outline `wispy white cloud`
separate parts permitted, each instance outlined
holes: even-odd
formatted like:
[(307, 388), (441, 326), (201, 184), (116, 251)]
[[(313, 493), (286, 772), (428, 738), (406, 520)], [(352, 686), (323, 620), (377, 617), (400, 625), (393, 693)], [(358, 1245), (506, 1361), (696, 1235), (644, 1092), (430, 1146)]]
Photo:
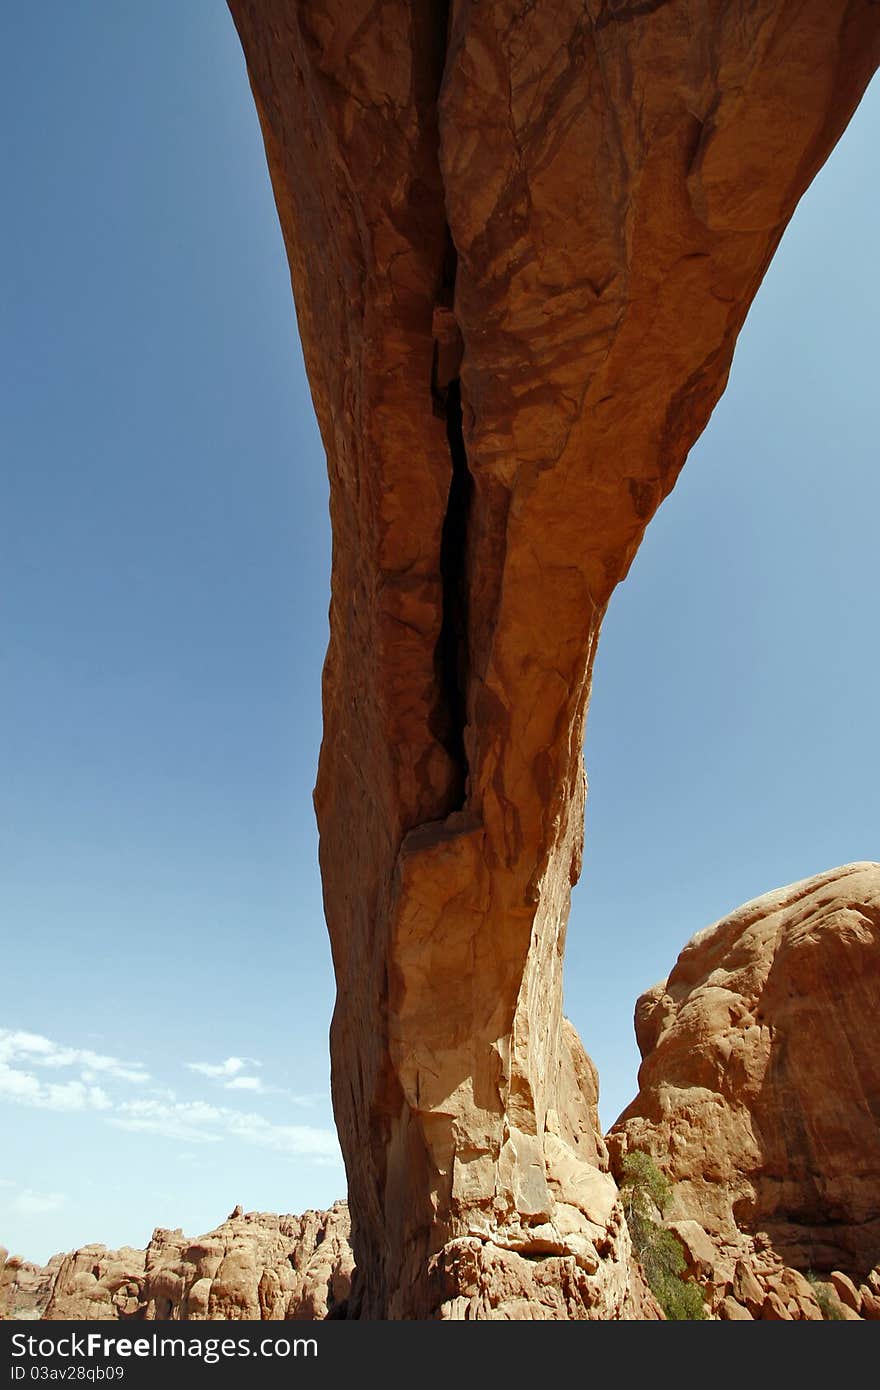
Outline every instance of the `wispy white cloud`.
[(149, 1099), (140, 1099), (121, 1103), (110, 1123), (119, 1128), (132, 1131), (160, 1133), (167, 1137), (185, 1141), (198, 1141), (217, 1142), (222, 1136), (218, 1130), (222, 1117), (222, 1109), (203, 1101), (185, 1102), (172, 1102)]
[(65, 1205), (67, 1200), (65, 1195), (58, 1193), (40, 1193), (26, 1187), (16, 1195), (11, 1204), (12, 1208), (21, 1214), (36, 1215), (49, 1213), (57, 1211)]
[(149, 1087), (148, 1094), (163, 1100), (173, 1102), (177, 1100), (177, 1094), (172, 1088), (162, 1086), (158, 1087)]
[(245, 1114), (229, 1111), (226, 1116), (227, 1131), (238, 1138), (276, 1151), (310, 1158), (315, 1162), (341, 1165), (342, 1161), (337, 1137), (334, 1130), (309, 1126), (274, 1124), (258, 1114)]
[(326, 1095), (321, 1093), (305, 1094), (298, 1094), (290, 1091), (285, 1088), (278, 1088), (279, 1093), (284, 1095), (293, 1105), (301, 1107), (312, 1108), (328, 1099)]
[(108, 1123), (126, 1130), (156, 1133), (175, 1140), (213, 1142), (232, 1137), (280, 1152), (309, 1158), (318, 1163), (339, 1164), (341, 1160), (337, 1137), (333, 1130), (315, 1127), (277, 1124), (258, 1114), (240, 1112), (225, 1106), (216, 1106), (201, 1101), (169, 1103), (147, 1099), (122, 1102)]
[(0, 1064), (13, 1064), (50, 1069), (77, 1068), (81, 1071), (82, 1080), (88, 1084), (97, 1080), (115, 1079), (137, 1084), (149, 1081), (149, 1073), (142, 1063), (123, 1061), (115, 1057), (93, 1051), (61, 1045), (42, 1035), (21, 1030), (0, 1029)]
[(263, 1093), (274, 1088), (266, 1087), (259, 1077), (248, 1075), (243, 1075), (235, 1077), (224, 1083), (224, 1089), (229, 1090), (234, 1090), (249, 1091), (255, 1093)]
[[(61, 1045), (42, 1035), (20, 1030), (0, 1029), (0, 1099), (34, 1108), (65, 1112), (110, 1110), (113, 1103), (103, 1083), (118, 1081), (141, 1084), (150, 1078), (142, 1064), (124, 1062), (117, 1058), (88, 1050)], [(79, 1076), (56, 1080), (48, 1078), (62, 1071), (76, 1069)]]
[[(336, 1132), (317, 1126), (280, 1124), (254, 1112), (245, 1112), (204, 1100), (180, 1101), (173, 1090), (155, 1085), (146, 1085), (137, 1098), (120, 1099), (113, 1083), (148, 1083), (151, 1077), (144, 1064), (124, 1062), (112, 1056), (60, 1045), (40, 1034), (0, 1029), (0, 1099), (26, 1106), (60, 1112), (99, 1112), (108, 1123), (123, 1130), (156, 1134), (182, 1142), (215, 1143), (235, 1139), (323, 1164), (341, 1163)], [(189, 1070), (212, 1081), (218, 1088), (252, 1096), (283, 1095), (298, 1104), (309, 1104), (311, 1098), (291, 1096), (281, 1088), (268, 1085), (254, 1072), (261, 1064), (254, 1059), (232, 1056), (219, 1063), (187, 1063)], [(15, 1200), (19, 1211), (55, 1210), (35, 1203), (61, 1200), (56, 1193), (42, 1197), (26, 1188)], [(58, 1074), (67, 1068), (79, 1074), (65, 1077)]]
[(279, 1093), (279, 1088), (267, 1085), (262, 1078), (245, 1069), (262, 1067), (262, 1063), (255, 1059), (230, 1056), (221, 1063), (192, 1062), (186, 1064), (187, 1068), (220, 1084), (223, 1089), (233, 1091), (246, 1091), (256, 1094)]
[(230, 1056), (225, 1061), (218, 1063), (191, 1062), (186, 1064), (188, 1069), (212, 1079), (225, 1080), (237, 1077), (247, 1066), (258, 1067), (262, 1064), (251, 1058), (242, 1058), (235, 1056)]
[(90, 1110), (106, 1111), (112, 1107), (112, 1101), (103, 1087), (86, 1083), (79, 1079), (58, 1083), (48, 1083), (29, 1073), (0, 1062), (0, 1098), (34, 1108), (63, 1112)]

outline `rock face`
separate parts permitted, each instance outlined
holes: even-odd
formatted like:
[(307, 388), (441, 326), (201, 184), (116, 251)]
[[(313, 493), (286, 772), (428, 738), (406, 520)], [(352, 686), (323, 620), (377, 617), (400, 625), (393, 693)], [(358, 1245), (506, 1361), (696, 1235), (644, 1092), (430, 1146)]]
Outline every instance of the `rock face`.
[(880, 1053), (875, 1042), (880, 1000), (880, 864), (857, 862), (760, 897), (697, 935), (686, 945), (668, 979), (641, 996), (636, 1009), (636, 1032), (642, 1056), (638, 1096), (615, 1124), (608, 1140), (617, 1166), (628, 1148), (649, 1151), (675, 1186), (670, 1218), (708, 1231), (722, 1266), (753, 1254), (756, 1244), (801, 1270), (831, 1271), (836, 1297), (855, 1311), (858, 1285), (880, 1260)]
[(340, 1202), (325, 1212), (310, 1211), (299, 1217), (236, 1212), (210, 1234), (191, 1240), (180, 1231), (156, 1230), (147, 1249), (109, 1251), (101, 1245), (90, 1245), (69, 1254), (55, 1256), (44, 1269), (13, 1259), (0, 1268), (0, 1318), (193, 1320), (197, 1319), (256, 1320), (321, 1319), (333, 1313), (349, 1295), (353, 1261), (348, 1239), (350, 1229), (347, 1206)]
[(55, 1256), (44, 1268), (15, 1256), (10, 1257), (6, 1249), (0, 1246), (0, 1318), (35, 1319), (40, 1318), (50, 1298), (57, 1271), (63, 1256)]
[(347, 1312), (362, 1317), (486, 1316), (473, 1268), (504, 1271), (505, 1307), (534, 1303), (542, 1259), (559, 1261), (576, 1293), (548, 1316), (637, 1317), (643, 1293), (598, 1140), (580, 1046), (562, 1022), (562, 960), (570, 893), (580, 871), (585, 786), (581, 750), (598, 631), (610, 597), (724, 387), (738, 332), (796, 203), (842, 132), (878, 59), (880, 8), (868, 0), (565, 0), (537, 7), (529, 0), (229, 0), (248, 63), (288, 256), (310, 384), (329, 464), (333, 537), (331, 632), (323, 683), (325, 728), (316, 795), (325, 906), (339, 991), (331, 1033), (334, 1107), (347, 1167), (358, 1275)]

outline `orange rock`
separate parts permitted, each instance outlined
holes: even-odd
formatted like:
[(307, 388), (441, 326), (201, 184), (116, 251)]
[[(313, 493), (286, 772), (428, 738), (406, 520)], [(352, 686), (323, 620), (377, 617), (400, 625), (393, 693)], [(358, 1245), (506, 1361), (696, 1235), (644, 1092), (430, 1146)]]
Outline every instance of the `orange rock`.
[(776, 1293), (769, 1293), (764, 1302), (761, 1314), (761, 1320), (793, 1320), (791, 1312)]
[[(812, 1297), (808, 1299), (800, 1297), (794, 1300), (797, 1310), (797, 1320), (823, 1320), (823, 1314), (817, 1302)], [(788, 1304), (790, 1309), (793, 1304)]]
[(753, 1315), (747, 1308), (731, 1296), (727, 1296), (722, 1301), (719, 1307), (718, 1315), (721, 1320), (753, 1320)]
[(724, 1269), (716, 1245), (697, 1222), (689, 1220), (680, 1220), (667, 1223), (669, 1229), (676, 1237), (681, 1245), (685, 1260), (685, 1276), (693, 1278), (701, 1284), (709, 1283), (714, 1284), (729, 1282), (734, 1272), (730, 1268)]
[(348, 1297), (353, 1263), (348, 1238), (350, 1228), (346, 1203), (336, 1203), (328, 1212), (308, 1212), (302, 1217), (244, 1213), (239, 1206), (215, 1231), (194, 1240), (177, 1231), (157, 1229), (147, 1249), (110, 1251), (96, 1244), (53, 1259), (45, 1269), (8, 1260), (0, 1286), (0, 1317), (57, 1320), (139, 1318), (150, 1320), (254, 1319), (259, 1320), (325, 1318)]
[(861, 1302), (861, 1313), (863, 1318), (867, 1320), (880, 1320), (880, 1295), (876, 1294), (869, 1289), (867, 1285), (862, 1285), (859, 1290)]
[(792, 1297), (812, 1297), (812, 1287), (808, 1279), (798, 1271), (792, 1268), (785, 1267), (778, 1272), (767, 1275), (765, 1279), (766, 1286), (771, 1290), (778, 1293), (784, 1301)]
[(745, 1305), (756, 1319), (760, 1316), (767, 1297), (766, 1292), (759, 1283), (753, 1271), (745, 1261), (741, 1259), (737, 1263), (734, 1274), (733, 1289), (733, 1294), (737, 1301)]
[(38, 1318), (48, 1299), (61, 1257), (56, 1257), (44, 1268), (15, 1256), (8, 1256), (6, 1250), (0, 1246), (0, 1319), (26, 1320)]
[(585, 785), (580, 753), (598, 633), (609, 600), (724, 387), (738, 332), (797, 201), (844, 129), (878, 58), (878, 8), (865, 0), (696, 0), (628, 7), (484, 0), (479, 4), (352, 4), (352, 0), (230, 0), (256, 101), (291, 270), (304, 355), (328, 460), (334, 537), (330, 639), (324, 675), (324, 739), (315, 796), (325, 903), (338, 989), (331, 1038), (335, 1113), (348, 1169), (357, 1271), (350, 1314), (378, 1318), (445, 1316), (470, 1296), (456, 1289), (459, 1241), (483, 1242), (480, 1268), (532, 1268), (522, 1298), (537, 1297), (535, 1254), (551, 1251), (593, 1282), (548, 1316), (639, 1316), (645, 1294), (611, 1188), (600, 1183), (604, 1161), (579, 1045), (562, 1027), (562, 961), (571, 887), (580, 873)]
[(766, 1280), (768, 1290), (777, 1293), (791, 1313), (794, 1318), (810, 1320), (822, 1320), (822, 1313), (816, 1298), (813, 1286), (803, 1274), (792, 1268), (784, 1268), (781, 1272), (769, 1276)]
[(856, 1313), (861, 1313), (861, 1297), (858, 1290), (851, 1279), (844, 1273), (840, 1271), (832, 1271), (829, 1276), (829, 1280), (835, 1291), (840, 1302), (851, 1308)]
[(639, 1094), (614, 1127), (608, 1141), (616, 1162), (626, 1146), (651, 1150), (675, 1185), (669, 1217), (697, 1219), (714, 1239), (736, 1243), (742, 1231), (763, 1232), (789, 1266), (865, 1270), (875, 1262), (880, 1243), (880, 1134), (872, 1100), (880, 1091), (880, 1051), (873, 1044), (880, 1001), (880, 865), (863, 863), (843, 867), (761, 897), (696, 935), (682, 952), (668, 980), (643, 995), (636, 1008), (636, 1029), (642, 1056)]

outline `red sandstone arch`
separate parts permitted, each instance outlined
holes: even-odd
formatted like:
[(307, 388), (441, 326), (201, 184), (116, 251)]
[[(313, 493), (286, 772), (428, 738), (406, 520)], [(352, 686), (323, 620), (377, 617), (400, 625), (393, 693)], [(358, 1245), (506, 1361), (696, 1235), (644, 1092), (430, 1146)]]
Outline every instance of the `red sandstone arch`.
[(595, 643), (608, 600), (724, 387), (737, 334), (796, 203), (841, 134), (879, 58), (880, 14), (871, 0), (658, 0), (653, 3), (383, 0), (229, 0), (246, 54), (288, 253), (309, 379), (328, 457), (334, 544), (330, 643), (324, 677), (325, 734), (316, 796), (325, 902), (339, 992), (331, 1037), (334, 1103), (348, 1174), (358, 1280), (350, 1313), (368, 1317), (485, 1315), (493, 1286), (496, 1310), (514, 1316), (519, 1298), (544, 1306), (548, 1316), (634, 1316), (644, 1307), (595, 1121), (589, 1064), (561, 1016), (561, 964), (571, 885), (579, 873), (584, 791), (581, 750)]

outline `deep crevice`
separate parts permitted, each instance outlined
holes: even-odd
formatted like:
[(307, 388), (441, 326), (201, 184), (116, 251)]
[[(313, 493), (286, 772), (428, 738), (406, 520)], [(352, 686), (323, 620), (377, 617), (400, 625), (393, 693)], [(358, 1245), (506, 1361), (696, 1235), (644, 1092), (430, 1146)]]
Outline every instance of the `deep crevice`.
[[(444, 816), (463, 808), (467, 796), (469, 768), (465, 744), (469, 664), (468, 531), (474, 491), (464, 440), (460, 371), (463, 343), (454, 312), (458, 257), (450, 227), (447, 222), (434, 306), (434, 347), (430, 388), (434, 416), (444, 420), (451, 464), (451, 478), (441, 532), (440, 561), (442, 617), (434, 655), (437, 701), (431, 717), (431, 731), (452, 760), (455, 772), (443, 812)], [(449, 49), (453, 15), (451, 0), (439, 0), (435, 10), (436, 35), (443, 54), (437, 93), (438, 103)]]
[(469, 661), (467, 565), (468, 524), (474, 489), (464, 444), (460, 378), (456, 377), (444, 389), (446, 429), (452, 467), (450, 486), (441, 536), (440, 565), (442, 592), (442, 617), (440, 633), (435, 651), (435, 668), (441, 701), (441, 716), (436, 734), (458, 769), (453, 810), (463, 807), (467, 791), (468, 763), (464, 738), (467, 716), (466, 702)]
[(461, 336), (454, 314), (457, 255), (448, 225), (434, 310), (434, 350), (431, 391), (434, 413), (444, 420), (451, 465), (451, 478), (441, 533), (440, 560), (442, 615), (440, 632), (435, 649), (434, 662), (438, 699), (432, 723), (433, 733), (452, 759), (456, 772), (445, 814), (463, 807), (467, 793), (468, 765), (464, 735), (467, 719), (467, 689), (469, 662), (467, 561), (468, 557), (468, 528), (474, 489), (464, 441), (460, 369), (462, 350)]

